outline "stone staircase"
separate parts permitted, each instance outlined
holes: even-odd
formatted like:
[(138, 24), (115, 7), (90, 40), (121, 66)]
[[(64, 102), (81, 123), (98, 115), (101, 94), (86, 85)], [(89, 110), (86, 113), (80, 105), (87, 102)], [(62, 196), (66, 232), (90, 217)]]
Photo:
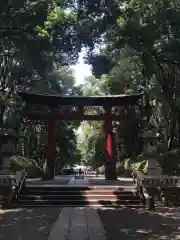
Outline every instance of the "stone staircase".
[(135, 188), (132, 186), (77, 186), (65, 185), (57, 186), (53, 185), (49, 186), (48, 185), (40, 186), (30, 186), (26, 185), (20, 193), (17, 204), (21, 207), (40, 207), (45, 206), (43, 207), (60, 206), (64, 207), (73, 206), (92, 206), (96, 207), (100, 206), (109, 207), (120, 207), (124, 206), (135, 207), (145, 207), (141, 203), (140, 198), (137, 194)]

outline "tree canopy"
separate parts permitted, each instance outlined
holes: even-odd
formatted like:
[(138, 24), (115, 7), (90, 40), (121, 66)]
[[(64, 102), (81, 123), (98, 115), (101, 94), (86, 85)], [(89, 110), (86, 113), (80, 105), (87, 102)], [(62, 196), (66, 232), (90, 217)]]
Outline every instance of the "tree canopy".
[[(103, 95), (135, 92), (140, 87), (145, 87), (148, 91), (151, 108), (149, 112), (151, 127), (161, 134), (160, 148), (162, 152), (170, 151), (179, 149), (180, 133), (180, 119), (179, 96), (180, 88), (179, 84), (180, 58), (179, 48), (180, 40), (180, 24), (179, 17), (180, 2), (175, 0), (146, 1), (142, 0), (116, 0), (112, 1), (98, 0), (79, 0), (75, 1), (69, 0), (28, 0), (21, 0), (15, 1), (9, 0), (0, 2), (0, 20), (1, 24), (0, 33), (0, 121), (1, 125), (8, 125), (14, 128), (19, 133), (18, 148), (19, 154), (28, 158), (37, 158), (40, 163), (43, 158), (43, 150), (46, 132), (44, 125), (22, 120), (21, 112), (23, 107), (16, 94), (16, 90), (20, 88), (33, 91), (73, 95)], [(77, 138), (75, 132), (79, 126), (78, 122), (73, 123), (59, 121), (57, 125), (57, 147), (59, 156), (73, 164), (72, 159), (80, 160), (80, 155), (87, 161), (97, 167), (103, 163), (104, 136), (102, 123), (83, 123), (82, 127), (84, 134), (84, 142), (80, 139), (77, 147)], [(133, 125), (125, 127), (121, 124), (114, 122), (114, 130), (116, 137), (118, 160), (134, 156), (142, 152), (142, 142), (139, 136), (140, 124), (134, 121)], [(75, 86), (73, 74), (69, 67), (78, 61), (78, 55), (82, 48), (86, 49), (86, 62), (92, 66), (93, 76), (86, 79), (84, 85), (79, 87)], [(130, 112), (135, 110), (125, 109)], [(133, 132), (135, 137), (131, 138)]]
[[(179, 41), (180, 37), (179, 16), (179, 10), (180, 6), (178, 1), (169, 0), (165, 1), (145, 1), (141, 0), (125, 1), (90, 1), (86, 0), (84, 1), (79, 1), (79, 16), (80, 22), (86, 23), (83, 34), (84, 35), (83, 42), (87, 47), (88, 51), (88, 59), (93, 68), (93, 72), (96, 77), (96, 85), (92, 85), (93, 89), (98, 89), (99, 93), (110, 94), (118, 94), (129, 91), (135, 91), (142, 86), (147, 89), (151, 106), (150, 117), (150, 125), (159, 132), (161, 137), (159, 149), (160, 153), (179, 149), (179, 126), (180, 122), (179, 107), (179, 65), (180, 61), (179, 56)], [(124, 152), (122, 142), (119, 149), (121, 153)], [(122, 132), (126, 132), (126, 142), (128, 139), (128, 134), (124, 127)], [(88, 85), (84, 92), (90, 92)], [(122, 134), (118, 134), (120, 142)], [(93, 133), (96, 135), (96, 128)], [(109, 61), (104, 61), (105, 57)]]

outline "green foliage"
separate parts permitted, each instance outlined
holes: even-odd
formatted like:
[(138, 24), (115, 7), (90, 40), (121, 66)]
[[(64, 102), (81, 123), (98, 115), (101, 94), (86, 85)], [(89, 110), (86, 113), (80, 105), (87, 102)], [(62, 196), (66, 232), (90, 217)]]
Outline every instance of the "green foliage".
[(26, 169), (27, 173), (29, 178), (33, 178), (36, 177), (34, 178), (41, 177), (42, 175), (42, 169), (38, 166), (36, 161), (32, 159), (28, 159), (21, 156), (15, 156), (17, 157), (12, 157), (11, 160), (11, 171), (15, 173), (16, 171), (20, 171), (21, 170)]
[(146, 162), (148, 161), (145, 160), (143, 161), (138, 163), (137, 166), (137, 170), (139, 170), (143, 171), (144, 167), (146, 166)]
[(106, 55), (91, 55), (88, 60), (89, 64), (92, 65), (92, 71), (93, 75), (97, 78), (100, 78), (102, 74), (108, 74), (112, 68), (113, 66), (112, 62), (108, 59)]
[[(180, 17), (179, 13), (180, 7), (180, 2), (175, 0), (145, 1), (138, 0), (128, 1), (124, 0), (108, 1), (98, 1), (86, 0), (68, 1), (50, 0), (34, 1), (21, 0), (19, 1), (6, 1), (1, 5), (0, 20), (1, 24), (0, 37), (0, 124), (5, 124), (15, 129), (19, 133), (18, 150), (23, 157), (36, 159), (40, 166), (43, 160), (43, 152), (47, 144), (47, 135), (43, 124), (37, 124), (24, 120), (22, 125), (22, 103), (17, 99), (16, 92), (17, 87), (34, 91), (54, 94), (79, 95), (99, 95), (129, 93), (135, 92), (140, 85), (149, 89), (149, 97), (152, 111), (148, 111), (150, 116), (150, 122), (160, 133), (162, 146), (166, 146), (167, 152), (179, 148), (180, 134), (180, 111), (179, 107), (180, 99), (180, 87), (179, 83), (180, 69)], [(83, 133), (78, 139), (78, 148), (76, 142), (76, 135), (74, 131), (79, 127), (79, 122), (57, 122), (56, 130), (57, 136), (57, 148), (59, 165), (63, 165), (67, 161), (71, 164), (81, 159), (95, 168), (102, 166), (106, 157), (104, 153), (105, 147), (105, 139), (103, 135), (102, 123), (86, 123), (81, 126)], [(133, 123), (125, 125), (114, 122), (114, 129), (117, 146), (117, 157), (122, 163), (124, 159), (130, 162), (138, 162), (138, 168), (147, 171), (147, 161), (139, 155), (142, 151), (142, 141), (140, 137), (141, 127), (141, 122), (136, 120), (136, 109), (125, 106), (112, 109), (116, 112), (120, 111), (130, 115)], [(74, 79), (68, 65), (76, 62), (81, 47), (86, 47), (88, 54), (87, 59), (93, 68), (94, 76), (87, 78), (84, 86), (74, 87)], [(163, 160), (159, 159), (165, 173), (171, 170)], [(102, 109), (98, 107), (97, 112), (102, 113)], [(94, 114), (95, 110), (90, 109), (89, 113)], [(178, 163), (171, 164), (178, 169)], [(166, 150), (162, 147), (161, 152)], [(130, 166), (127, 164), (126, 169)]]
[(97, 170), (98, 174), (105, 174), (105, 167), (103, 166), (99, 167), (98, 168)]
[(124, 175), (125, 171), (124, 164), (124, 162), (119, 163), (119, 161), (116, 166), (117, 168), (117, 173), (119, 176)]
[(143, 169), (143, 172), (145, 175), (148, 174), (148, 161), (146, 159), (146, 163)]
[(138, 155), (136, 159), (128, 158), (130, 159), (125, 159), (124, 162), (124, 166), (123, 166), (125, 171), (131, 171), (136, 170), (141, 171), (145, 174), (147, 174), (148, 168), (148, 160), (145, 160), (143, 154), (139, 154), (141, 155)]
[[(28, 159), (32, 158), (36, 160), (41, 167), (44, 161), (44, 153), (47, 147), (47, 133), (43, 123), (37, 123), (28, 121), (22, 118), (22, 113), (23, 107), (16, 95), (16, 89), (20, 87), (22, 89), (43, 93), (69, 95), (80, 93), (80, 89), (74, 87), (74, 78), (68, 64), (75, 62), (78, 56), (79, 48), (75, 47), (76, 37), (76, 15), (73, 8), (67, 11), (67, 1), (50, 0), (34, 1), (20, 0), (22, 1), (7, 1), (1, 5), (0, 20), (1, 24), (0, 43), (0, 87), (0, 93), (1, 97), (0, 106), (0, 123), (1, 123), (16, 130), (19, 136), (17, 148), (20, 155)], [(57, 155), (62, 157), (61, 162), (68, 162), (79, 161), (78, 152), (76, 148), (76, 139), (74, 131), (78, 126), (77, 122), (71, 123), (69, 122), (65, 123), (57, 122)]]
[[(93, 89), (98, 89), (99, 94), (116, 94), (125, 93), (136, 91), (139, 85), (143, 86), (149, 90), (149, 97), (152, 110), (147, 112), (150, 117), (150, 122), (161, 135), (161, 146), (166, 146), (161, 148), (162, 152), (174, 149), (179, 149), (180, 133), (179, 135), (180, 123), (180, 111), (179, 106), (180, 100), (179, 96), (180, 88), (179, 83), (180, 70), (179, 45), (180, 41), (179, 20), (179, 14), (180, 4), (177, 0), (157, 1), (143, 1), (139, 0), (133, 1), (99, 1), (95, 3), (89, 0), (79, 1), (79, 13), (78, 17), (81, 28), (81, 38), (84, 44), (89, 47), (89, 62), (92, 63), (92, 54), (97, 55), (97, 45), (99, 48), (99, 55), (97, 59), (103, 59), (94, 65), (98, 73), (95, 86), (92, 86), (93, 92), (87, 87), (84, 92), (89, 94), (96, 91)], [(132, 135), (132, 131), (136, 130), (141, 131), (141, 129), (136, 126), (126, 128), (123, 126), (115, 128), (118, 147), (118, 159), (122, 159), (132, 157), (134, 158), (142, 152), (142, 142), (138, 135), (137, 131)], [(104, 56), (113, 63), (113, 67), (110, 72), (104, 63), (104, 70), (102, 70)], [(135, 139), (131, 138), (135, 135)]]
[(162, 173), (166, 175), (178, 175), (179, 177), (180, 167), (179, 160), (180, 156), (179, 151), (169, 151), (171, 152), (167, 152), (160, 155), (158, 159), (157, 159), (161, 169)]
[(131, 169), (132, 160), (130, 159), (126, 159), (124, 162), (124, 169), (127, 170)]
[(143, 154), (139, 154), (136, 159), (138, 159), (135, 161), (140, 162), (146, 161), (144, 154), (142, 153)]

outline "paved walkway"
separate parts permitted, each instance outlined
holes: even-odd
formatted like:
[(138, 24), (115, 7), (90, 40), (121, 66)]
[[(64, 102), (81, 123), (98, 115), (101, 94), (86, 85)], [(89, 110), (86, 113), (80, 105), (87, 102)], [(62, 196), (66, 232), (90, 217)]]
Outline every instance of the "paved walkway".
[[(87, 207), (68, 207), (70, 208), (52, 207), (47, 208), (43, 207), (38, 208), (32, 208), (4, 210), (0, 210), (0, 239), (5, 240), (60, 240), (107, 240), (117, 240), (121, 239), (126, 240), (163, 240), (167, 239), (180, 240), (180, 208), (159, 208), (152, 212), (147, 211), (144, 209), (136, 209), (124, 207), (119, 209), (102, 208), (98, 209), (98, 214), (95, 209)], [(78, 185), (85, 186), (89, 184), (88, 179), (74, 179), (69, 177), (70, 181), (69, 182), (70, 185)], [(62, 179), (66, 180), (68, 177), (60, 177), (60, 183)]]
[(47, 181), (41, 180), (40, 178), (38, 179), (39, 178), (33, 179), (27, 179), (26, 181), (26, 185), (29, 186), (56, 186), (67, 185), (67, 184), (69, 180), (70, 179), (74, 176), (70, 175), (59, 175), (61, 176), (57, 176), (53, 179), (55, 180)]
[[(48, 240), (59, 240), (57, 239), (66, 240), (106, 240), (105, 231), (103, 226), (99, 217), (99, 215), (95, 209), (87, 207), (65, 207), (61, 212), (57, 220), (52, 229), (49, 237)], [(88, 179), (77, 179), (73, 178), (69, 180), (69, 185), (86, 186), (90, 185)]]
[(72, 185), (83, 186), (89, 186), (90, 184), (89, 180), (85, 177), (84, 179), (75, 179), (75, 177), (74, 177), (70, 179), (68, 183), (68, 185)]
[(105, 176), (103, 175), (97, 175), (99, 176), (92, 175), (88, 175), (88, 178), (92, 186), (93, 185), (100, 185), (100, 186), (104, 185), (109, 186), (107, 185), (112, 186), (112, 185), (115, 186), (128, 186), (133, 184), (133, 182), (132, 178), (118, 177), (117, 180), (105, 180)]
[(0, 210), (0, 239), (3, 240), (47, 240), (51, 231), (51, 230), (55, 223), (62, 208), (58, 207), (51, 207), (49, 208), (45, 207), (41, 207), (39, 208), (12, 209), (6, 210)]

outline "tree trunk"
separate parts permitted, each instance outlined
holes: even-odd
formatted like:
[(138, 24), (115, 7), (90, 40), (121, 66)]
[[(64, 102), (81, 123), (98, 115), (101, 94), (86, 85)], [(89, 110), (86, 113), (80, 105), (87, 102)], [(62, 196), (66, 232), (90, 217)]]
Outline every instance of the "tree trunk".
[(117, 180), (116, 166), (116, 162), (114, 161), (110, 162), (106, 162), (105, 167), (105, 179), (108, 180)]

